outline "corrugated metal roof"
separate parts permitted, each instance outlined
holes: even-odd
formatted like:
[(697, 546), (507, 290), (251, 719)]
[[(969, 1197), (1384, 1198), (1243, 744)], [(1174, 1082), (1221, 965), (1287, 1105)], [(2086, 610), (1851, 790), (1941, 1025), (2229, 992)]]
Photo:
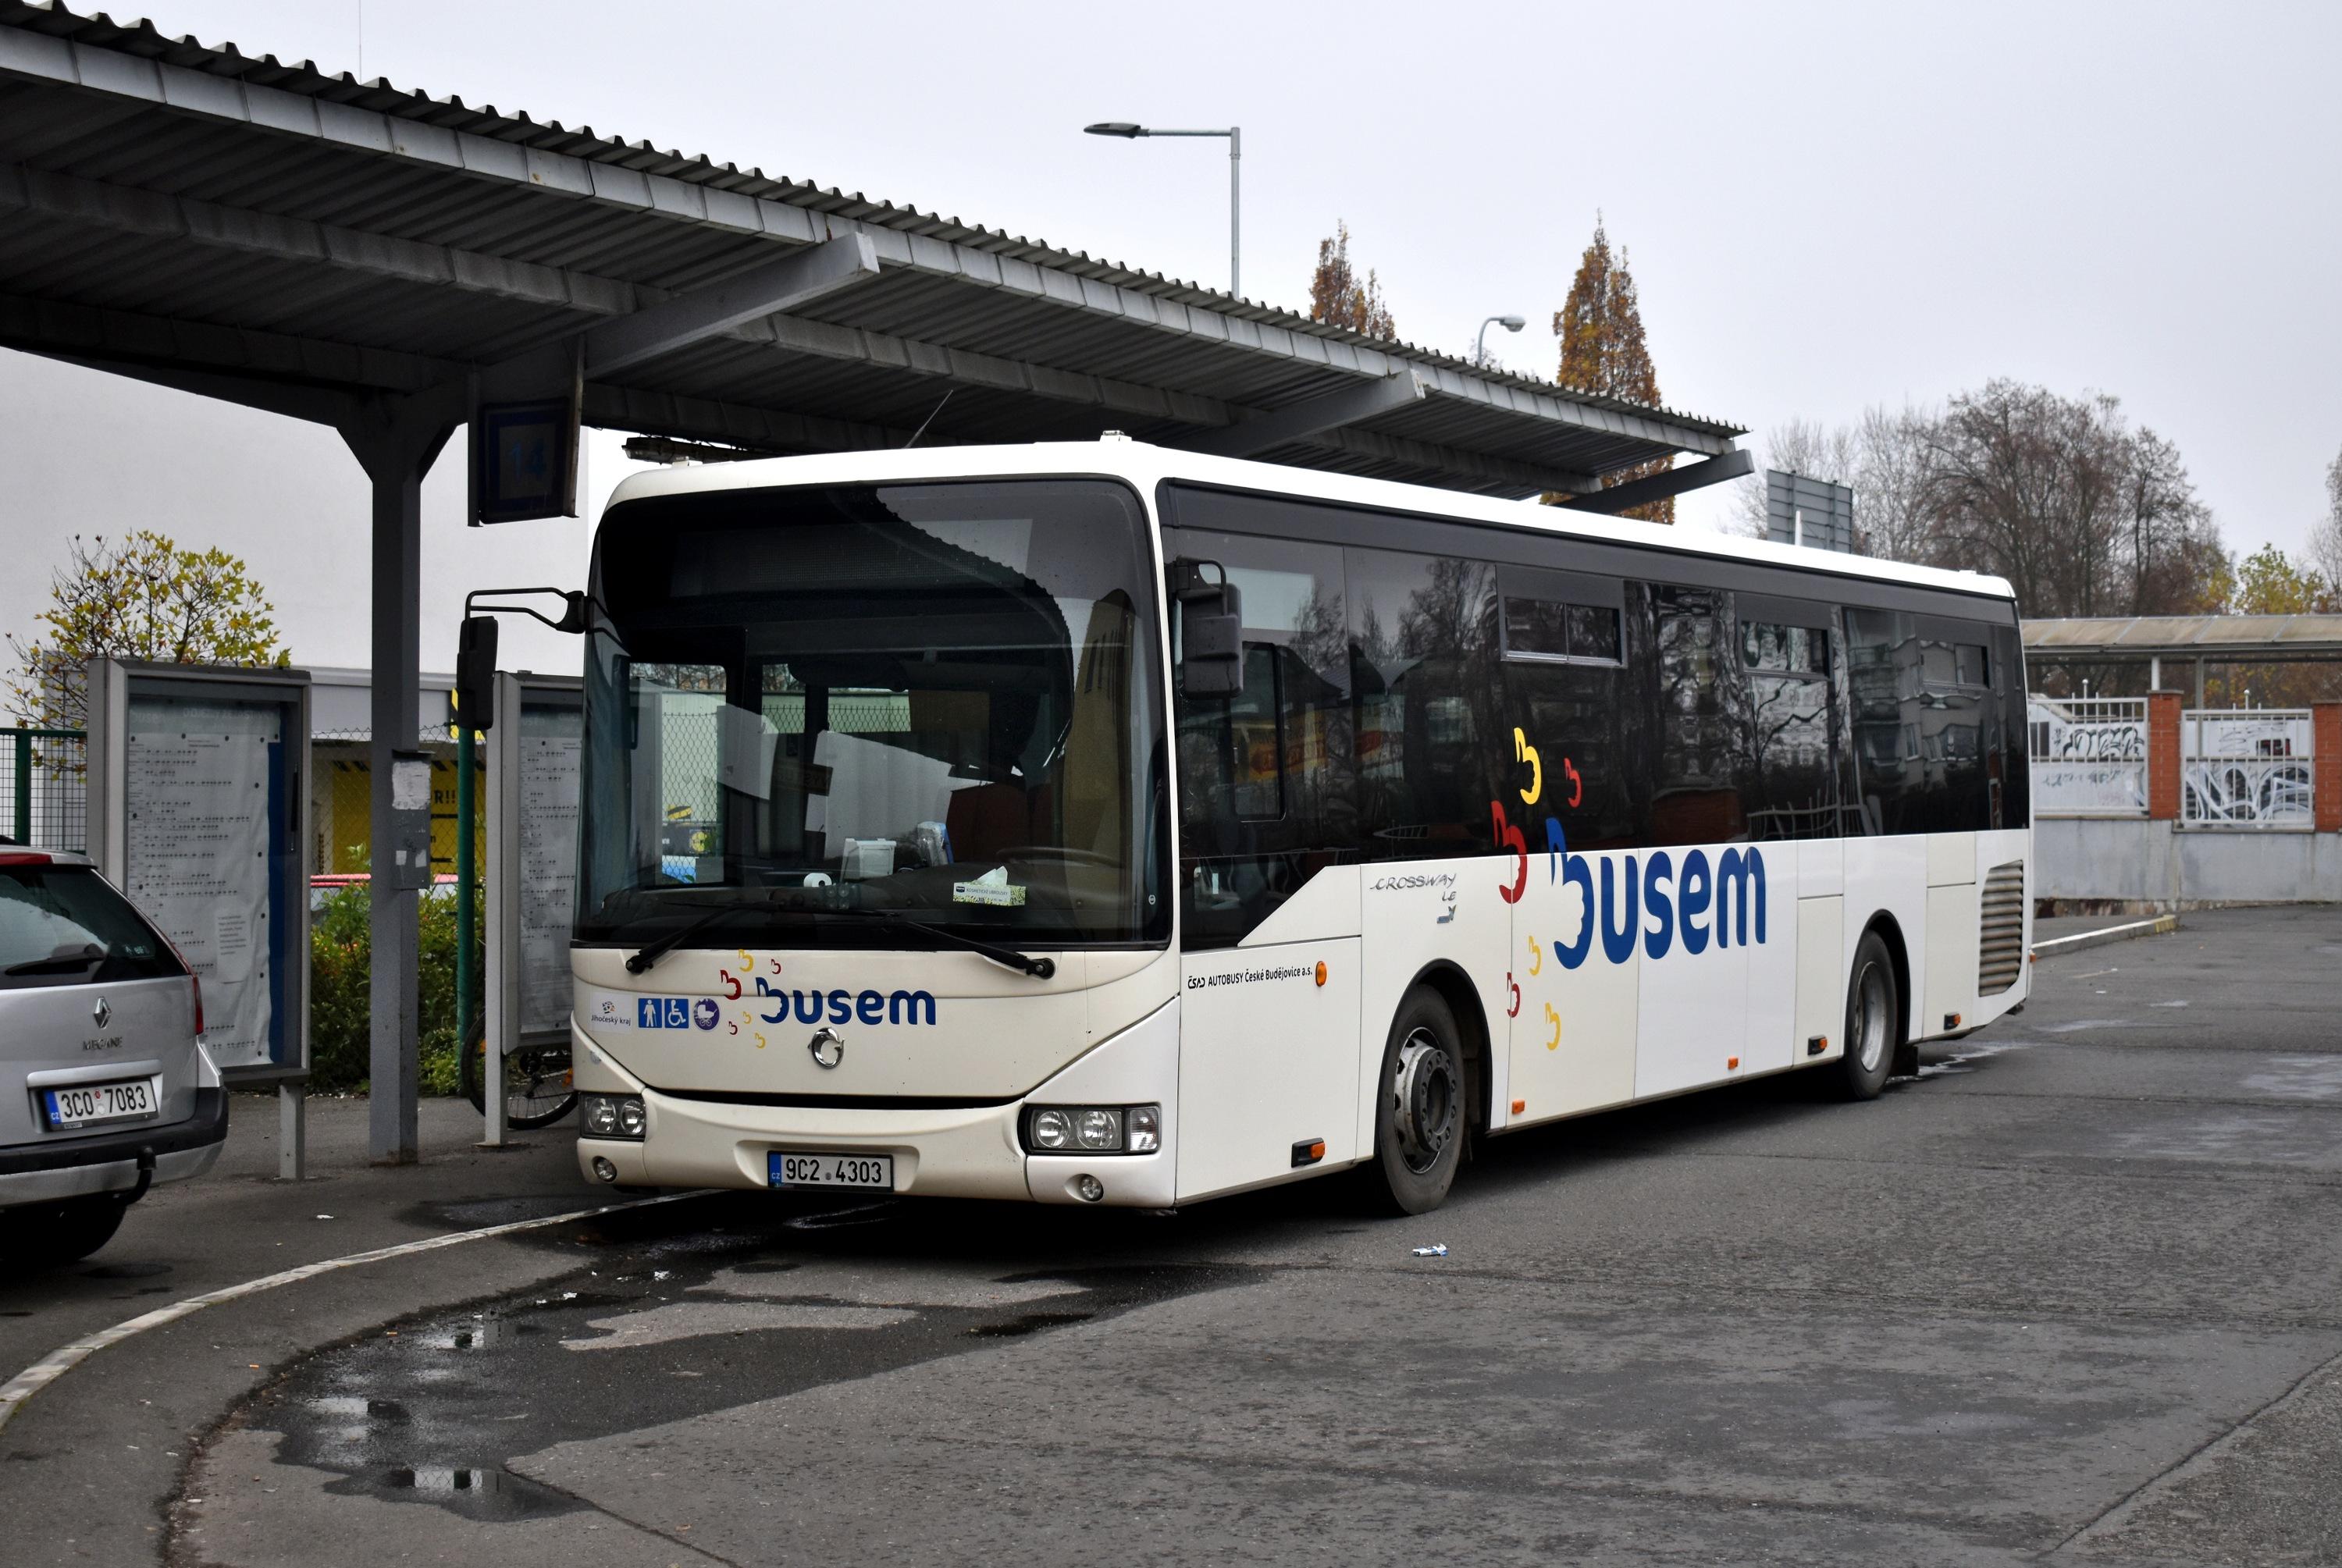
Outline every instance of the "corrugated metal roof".
[(2154, 656), (2217, 657), (2225, 661), (2342, 657), (2342, 614), (2302, 614), (2277, 615), (2231, 614), (2184, 616), (2044, 619), (2024, 622), (2024, 640), (2028, 651), (2139, 659)]
[(1403, 407), (1259, 454), (1278, 462), (1509, 494), (1586, 486), (1596, 475), (1669, 453), (1722, 454), (1741, 430), (1712, 420), (1574, 393), (1406, 344), (1385, 342), (1189, 283), (921, 210), (415, 91), (26, 0), (0, 2), (0, 344), (95, 361), (272, 376), (301, 384), (413, 390), (847, 233), (871, 236), (881, 275), (790, 313), (647, 363), (593, 390), (589, 417), (613, 426), (793, 451), (897, 444), (956, 388), (926, 439), (938, 444), (1086, 437), (1108, 425), (1167, 444), (1396, 374), (1418, 376), (1426, 394)]

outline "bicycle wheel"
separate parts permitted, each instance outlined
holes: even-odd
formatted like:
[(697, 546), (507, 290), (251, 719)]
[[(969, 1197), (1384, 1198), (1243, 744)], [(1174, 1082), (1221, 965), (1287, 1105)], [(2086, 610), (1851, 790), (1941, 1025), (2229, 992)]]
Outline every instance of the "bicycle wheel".
[[(567, 1114), (575, 1105), (569, 1052), (565, 1046), (525, 1046), (504, 1058), (504, 1079), (506, 1127), (515, 1130), (531, 1130), (550, 1125)], [(485, 1047), (484, 1018), (473, 1020), (459, 1056), (459, 1083), (475, 1109), (485, 1114)]]

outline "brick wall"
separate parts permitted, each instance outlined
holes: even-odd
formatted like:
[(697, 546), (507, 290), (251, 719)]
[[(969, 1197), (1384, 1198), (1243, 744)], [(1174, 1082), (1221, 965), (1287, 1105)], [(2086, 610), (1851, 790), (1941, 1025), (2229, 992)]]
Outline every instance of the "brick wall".
[(2322, 833), (2342, 832), (2342, 702), (2328, 701), (2312, 704), (2312, 728), (2315, 784), (2314, 816), (2316, 831)]
[(2148, 696), (2147, 774), (2148, 817), (2153, 820), (2177, 821), (2180, 814), (2181, 787), (2180, 721), (2183, 697), (2177, 692), (2157, 692)]

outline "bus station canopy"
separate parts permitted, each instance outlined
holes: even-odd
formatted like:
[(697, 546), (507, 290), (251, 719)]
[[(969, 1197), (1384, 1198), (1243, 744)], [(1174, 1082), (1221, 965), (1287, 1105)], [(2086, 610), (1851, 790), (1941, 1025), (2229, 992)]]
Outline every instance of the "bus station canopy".
[[(760, 454), (1095, 438), (1109, 429), (1169, 446), (1514, 498), (1554, 492), (1586, 510), (1615, 511), (1750, 471), (1736, 426), (1584, 394), (975, 225), (517, 115), (26, 0), (0, 0), (0, 345), (332, 426), (369, 475), (372, 841), (393, 842), (392, 749), (419, 708), (422, 480), (454, 432), (488, 408), (558, 404), (596, 426)], [(378, 1162), (416, 1159), (415, 895), (377, 878), (372, 890), (370, 1152)], [(1694, 460), (1605, 489), (1602, 477), (1664, 457)]]
[(1656, 487), (1664, 494), (1747, 471), (1732, 425), (1565, 390), (956, 219), (462, 102), (38, 4), (0, 3), (0, 345), (340, 423), (311, 393), (410, 394), (582, 343), (586, 424), (774, 454), (897, 447), (924, 426), (923, 444), (1093, 438), (1108, 427), (1164, 444), (1499, 495), (1596, 492), (1601, 474), (1670, 454), (1695, 458)]
[(2027, 656), (2036, 663), (2145, 663), (2155, 659), (2194, 660), (2214, 664), (2342, 661), (2342, 614), (2177, 615), (2173, 616), (2059, 618), (2026, 621), (2022, 626)]

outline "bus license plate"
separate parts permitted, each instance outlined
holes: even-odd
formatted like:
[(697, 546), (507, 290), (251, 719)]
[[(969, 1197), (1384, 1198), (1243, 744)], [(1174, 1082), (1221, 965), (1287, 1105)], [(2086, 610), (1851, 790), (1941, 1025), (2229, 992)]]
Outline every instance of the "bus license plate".
[(48, 1126), (53, 1130), (78, 1129), (115, 1122), (151, 1119), (159, 1114), (158, 1080), (141, 1079), (44, 1090), (43, 1098)]
[(768, 1153), (768, 1179), (772, 1187), (820, 1186), (894, 1190), (892, 1156), (881, 1155), (822, 1154), (773, 1151)]

